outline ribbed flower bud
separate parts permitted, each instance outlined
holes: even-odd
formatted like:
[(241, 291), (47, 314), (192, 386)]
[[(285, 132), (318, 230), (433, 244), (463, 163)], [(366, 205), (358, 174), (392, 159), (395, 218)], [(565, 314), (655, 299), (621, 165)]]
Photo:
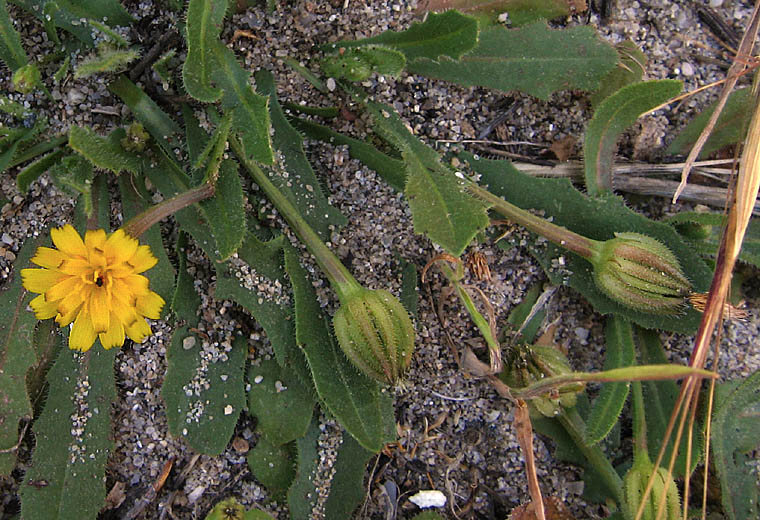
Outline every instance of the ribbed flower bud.
[(680, 509), (680, 499), (676, 485), (672, 477), (669, 477), (666, 469), (662, 467), (656, 469), (649, 459), (646, 457), (634, 462), (633, 467), (629, 470), (624, 479), (625, 506), (627, 510), (627, 518), (631, 520), (635, 519), (650, 477), (654, 473), (654, 479), (651, 492), (648, 496), (641, 515), (641, 520), (654, 520), (658, 518), (657, 510), (664, 493), (666, 497), (663, 506), (667, 510), (660, 518), (664, 520), (676, 520), (681, 518)]
[[(549, 346), (531, 346), (513, 357), (508, 363), (508, 367), (504, 379), (509, 386), (517, 389), (526, 387), (544, 378), (571, 373), (572, 370), (566, 357), (556, 348)], [(531, 399), (529, 405), (546, 417), (554, 417), (560, 413), (562, 407), (571, 408), (575, 406), (577, 399), (577, 394), (585, 389), (584, 383), (575, 382), (566, 384), (554, 389), (543, 395)]]
[(616, 233), (616, 238), (601, 243), (598, 251), (590, 260), (594, 266), (594, 279), (598, 287), (612, 299), (632, 308), (650, 313), (669, 314), (677, 312), (684, 305), (685, 299), (691, 289), (691, 284), (685, 276), (675, 255), (663, 244), (651, 237), (636, 233)]
[(333, 321), (334, 330), (341, 348), (354, 365), (367, 375), (385, 383), (396, 384), (403, 376), (409, 366), (414, 347), (414, 329), (408, 313), (396, 297), (384, 290), (371, 290), (362, 288), (346, 298), (334, 316)]

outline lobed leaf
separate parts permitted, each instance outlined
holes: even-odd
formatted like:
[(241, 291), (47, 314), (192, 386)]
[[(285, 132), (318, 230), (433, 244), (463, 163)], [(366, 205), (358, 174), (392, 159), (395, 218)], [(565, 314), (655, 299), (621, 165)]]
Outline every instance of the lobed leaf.
[(466, 192), (463, 181), (457, 177), (453, 171), (443, 165), (437, 152), (423, 143), (406, 128), (396, 113), (390, 107), (367, 101), (367, 107), (373, 117), (373, 127), (377, 133), (401, 151), (406, 179), (404, 192), (412, 211), (415, 232), (424, 234), (455, 256), (459, 256), (469, 244), (476, 234), (484, 229), (489, 223), (486, 205)]
[[(698, 255), (666, 224), (655, 222), (627, 208), (622, 199), (612, 196), (590, 198), (577, 191), (567, 179), (544, 179), (532, 178), (518, 171), (508, 162), (474, 158), (471, 154), (464, 153), (459, 155), (481, 178), (481, 184), (488, 187), (490, 192), (522, 208), (539, 210), (555, 223), (594, 240), (604, 240), (614, 237), (614, 233), (628, 231), (641, 233), (652, 237), (667, 245), (678, 259), (683, 270), (697, 292), (705, 292), (709, 286), (711, 278), (710, 270)], [(592, 276), (591, 264), (580, 257), (545, 241), (538, 241), (527, 245), (554, 285), (569, 285), (578, 291), (602, 314), (618, 314), (644, 327), (693, 334), (702, 316), (690, 307), (677, 317), (636, 311), (613, 301), (597, 288)]]
[(125, 130), (121, 128), (114, 129), (107, 137), (101, 137), (89, 128), (73, 125), (69, 131), (69, 146), (84, 157), (96, 167), (106, 169), (118, 175), (123, 171), (128, 171), (132, 173), (139, 173), (142, 161), (134, 154), (126, 151), (121, 145), (121, 141), (126, 135)]
[(22, 517), (56, 520), (73, 520), (83, 518), (95, 518), (105, 502), (105, 468), (108, 456), (113, 447), (111, 433), (110, 407), (116, 396), (114, 362), (118, 349), (104, 350), (97, 339), (90, 351), (84, 353), (63, 349), (47, 376), (50, 386), (46, 405), (34, 427), (36, 446), (32, 458), (31, 467), (27, 470), (20, 490)]
[[(628, 396), (630, 388), (630, 382), (608, 382), (603, 384), (599, 394), (593, 403), (586, 423), (585, 440), (588, 445), (593, 445), (604, 439), (610, 432), (618, 421), (622, 410)], [(626, 319), (613, 314), (607, 320), (605, 329), (606, 347), (604, 367), (605, 371), (617, 368), (634, 366), (636, 357), (632, 326)]]
[(584, 159), (586, 188), (591, 195), (598, 195), (602, 193), (611, 193), (613, 188), (613, 170), (617, 139), (624, 130), (634, 123), (640, 115), (660, 105), (680, 92), (683, 84), (676, 80), (654, 80), (634, 84), (624, 87), (601, 102), (587, 128), (584, 143)]
[(573, 89), (592, 91), (599, 87), (600, 80), (617, 64), (617, 54), (611, 46), (601, 41), (591, 27), (578, 27), (567, 29), (550, 29), (545, 22), (537, 22), (518, 29), (509, 30), (502, 27), (481, 30), (477, 47), (457, 60), (444, 57), (437, 61), (426, 58), (419, 58), (409, 63), (406, 69), (411, 73), (449, 81), (466, 86), (482, 86), (508, 92), (516, 89), (546, 101), (554, 91)]
[(247, 351), (247, 341), (243, 336), (220, 344), (205, 342), (190, 333), (187, 327), (181, 327), (175, 332), (167, 354), (167, 370), (162, 389), (162, 396), (166, 404), (167, 423), (173, 436), (185, 439), (194, 450), (209, 455), (219, 455), (227, 445), (245, 403), (243, 376)]
[(713, 413), (711, 442), (712, 456), (721, 485), (723, 509), (730, 520), (749, 520), (757, 518), (760, 511), (760, 489), (757, 485), (757, 471), (751, 467), (757, 463), (756, 452), (760, 444), (760, 370), (743, 381), (717, 385), (715, 400), (716, 407)]
[(57, 164), (54, 165), (49, 171), (51, 178), (58, 188), (75, 198), (81, 194), (85, 213), (90, 214), (93, 205), (92, 196), (92, 185), (94, 181), (94, 173), (91, 163), (78, 154), (74, 154), (65, 157)]
[(30, 267), (36, 267), (29, 262), (42, 240), (37, 240), (26, 240), (19, 252), (15, 264), (13, 277), (10, 282), (0, 294), (0, 402), (4, 404), (0, 408), (0, 475), (9, 475), (15, 464), (17, 452), (14, 448), (19, 440), (19, 421), (24, 418), (32, 418), (32, 410), (25, 380), (27, 373), (38, 361), (35, 351), (30, 348), (37, 319), (27, 308), (34, 295), (27, 292), (23, 287), (19, 269)]
[(413, 23), (408, 30), (399, 32), (387, 31), (377, 36), (360, 40), (350, 41), (342, 41), (325, 45), (321, 48), (326, 51), (336, 51), (341, 48), (348, 49), (360, 47), (372, 44), (380, 44), (389, 46), (403, 53), (408, 62), (418, 58), (425, 58), (436, 61), (441, 56), (445, 56), (455, 60), (475, 48), (478, 40), (478, 24), (475, 18), (451, 10), (441, 14), (431, 13), (427, 16), (424, 22)]
[(285, 248), (285, 265), (294, 291), (296, 324), (296, 338), (298, 345), (305, 353), (320, 400), (342, 425), (364, 448), (373, 452), (379, 452), (385, 444), (395, 439), (395, 423), (391, 396), (374, 381), (359, 372), (350, 362), (336, 344), (330, 326), (322, 313), (312, 284), (304, 269), (300, 266), (296, 253), (290, 248)]

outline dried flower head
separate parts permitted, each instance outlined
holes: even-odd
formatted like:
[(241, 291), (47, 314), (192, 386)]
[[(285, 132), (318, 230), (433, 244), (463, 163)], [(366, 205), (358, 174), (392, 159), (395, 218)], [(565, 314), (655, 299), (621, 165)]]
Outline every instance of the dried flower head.
[(69, 339), (69, 348), (87, 352), (98, 336), (105, 349), (123, 345), (126, 336), (139, 344), (152, 332), (145, 318), (158, 319), (165, 301), (149, 288), (149, 279), (139, 274), (154, 266), (157, 262), (148, 245), (139, 245), (138, 241), (120, 229), (109, 235), (103, 230), (86, 231), (84, 241), (70, 224), (51, 230), (51, 237), (56, 248), (40, 247), (31, 261), (43, 268), (39, 269), (23, 269), (21, 273), (23, 285), (29, 291), (40, 294), (29, 303), (38, 319), (55, 318), (61, 328), (73, 323)]

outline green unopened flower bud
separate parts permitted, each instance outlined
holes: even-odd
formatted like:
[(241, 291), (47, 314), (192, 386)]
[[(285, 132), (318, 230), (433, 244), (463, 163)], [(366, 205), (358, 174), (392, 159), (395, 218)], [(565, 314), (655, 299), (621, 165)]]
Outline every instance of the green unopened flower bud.
[(21, 67), (15, 71), (12, 78), (12, 82), (15, 90), (25, 94), (31, 92), (39, 84), (41, 76), (38, 68), (32, 63), (30, 63)]
[(659, 519), (664, 520), (676, 520), (681, 518), (680, 511), (680, 499), (677, 488), (672, 476), (669, 477), (666, 469), (662, 467), (656, 469), (647, 456), (645, 456), (634, 462), (633, 467), (629, 470), (624, 479), (625, 506), (628, 520), (634, 520), (640, 505), (650, 477), (654, 474), (654, 479), (651, 491), (648, 496), (641, 515), (641, 520), (656, 520), (658, 516), (658, 507), (664, 493), (666, 496), (663, 507), (667, 510)]
[(668, 314), (676, 312), (683, 307), (685, 300), (691, 289), (691, 284), (685, 276), (675, 255), (664, 245), (651, 237), (636, 233), (616, 233), (616, 238), (601, 243), (590, 260), (594, 266), (594, 279), (598, 287), (614, 300), (634, 309), (652, 313)]
[(340, 346), (349, 359), (366, 375), (389, 384), (396, 384), (403, 376), (409, 366), (414, 347), (414, 329), (408, 313), (399, 300), (387, 291), (362, 288), (347, 296), (333, 318), (333, 327)]
[[(506, 384), (517, 389), (526, 387), (544, 378), (571, 373), (572, 370), (566, 357), (556, 348), (549, 346), (531, 346), (526, 349), (517, 353), (508, 362), (503, 378)], [(574, 382), (565, 384), (551, 390), (545, 394), (531, 399), (528, 405), (546, 417), (554, 417), (558, 415), (562, 408), (571, 408), (575, 406), (577, 399), (577, 394), (585, 389), (585, 383)]]
[(150, 137), (148, 133), (140, 122), (135, 121), (126, 129), (126, 135), (120, 142), (123, 148), (128, 151), (143, 152)]

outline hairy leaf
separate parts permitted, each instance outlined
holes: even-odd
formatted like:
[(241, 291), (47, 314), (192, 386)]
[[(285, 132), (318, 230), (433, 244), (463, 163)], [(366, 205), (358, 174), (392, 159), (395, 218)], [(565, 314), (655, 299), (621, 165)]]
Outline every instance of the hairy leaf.
[(248, 377), (250, 388), (248, 395), (249, 411), (258, 419), (257, 428), (275, 446), (283, 445), (305, 435), (308, 428), (314, 407), (315, 401), (310, 392), (303, 385), (292, 371), (280, 367), (275, 360), (265, 360), (258, 366), (253, 365), (249, 368)]
[(456, 60), (476, 46), (478, 38), (478, 23), (474, 18), (462, 14), (456, 11), (452, 10), (440, 14), (430, 13), (424, 22), (414, 23), (407, 30), (400, 32), (387, 31), (377, 36), (355, 41), (343, 41), (322, 46), (324, 51), (336, 51), (341, 48), (348, 49), (374, 44), (380, 44), (389, 46), (403, 53), (407, 61), (411, 61), (417, 58), (427, 58), (431, 60), (437, 60), (441, 55)]
[(222, 95), (221, 89), (214, 86), (216, 80), (214, 63), (215, 57), (215, 49), (219, 44), (219, 36), (227, 7), (227, 2), (216, 2), (209, 0), (190, 0), (188, 4), (186, 24), (187, 57), (183, 65), (182, 75), (185, 89), (192, 97), (201, 102), (212, 103), (220, 99)]
[[(608, 382), (603, 384), (600, 393), (594, 401), (586, 425), (585, 437), (587, 444), (593, 445), (599, 442), (607, 436), (619, 419), (620, 415), (629, 393), (630, 382)], [(635, 350), (632, 325), (622, 317), (613, 315), (608, 317), (605, 330), (606, 346), (604, 370), (631, 366), (635, 364)]]
[[(279, 499), (285, 496), (295, 477), (295, 443), (281, 444), (273, 443), (266, 437), (261, 437), (254, 448), (248, 453), (247, 462), (254, 477), (266, 487), (270, 493)], [(306, 417), (307, 428), (311, 421), (311, 412)]]
[(463, 182), (453, 171), (443, 165), (437, 152), (423, 143), (409, 132), (395, 112), (389, 107), (373, 102), (367, 102), (367, 106), (373, 117), (374, 128), (377, 133), (401, 151), (406, 175), (405, 193), (412, 211), (415, 232), (424, 234), (455, 256), (459, 256), (478, 232), (482, 231), (489, 223), (485, 204), (464, 191)]
[[(756, 457), (752, 455), (760, 446), (760, 370), (756, 372), (739, 384), (718, 385), (715, 398), (716, 407), (713, 413), (711, 444), (713, 450), (712, 457), (721, 483), (723, 508), (730, 520), (749, 520), (757, 518), (760, 511), (760, 489), (757, 485)], [(755, 469), (751, 468), (754, 461)]]
[(247, 340), (243, 337), (238, 337), (233, 341), (227, 340), (222, 343), (204, 341), (191, 334), (185, 326), (175, 332), (167, 354), (168, 367), (162, 389), (162, 395), (166, 404), (167, 423), (173, 436), (185, 439), (194, 450), (209, 455), (219, 455), (228, 443), (245, 402), (243, 375), (247, 351)]
[(34, 351), (30, 347), (37, 318), (26, 308), (34, 295), (23, 289), (20, 272), (22, 268), (35, 267), (29, 260), (41, 243), (39, 239), (26, 241), (19, 252), (15, 263), (13, 279), (0, 294), (0, 404), (0, 461), (0, 475), (9, 475), (15, 464), (17, 452), (13, 449), (19, 439), (19, 421), (26, 417), (31, 419), (32, 409), (25, 382), (27, 372), (37, 361)]
[(613, 186), (613, 170), (617, 139), (624, 130), (634, 123), (640, 115), (652, 109), (678, 94), (682, 88), (682, 82), (675, 80), (656, 80), (627, 85), (607, 98), (600, 104), (588, 126), (584, 143), (585, 180), (587, 189), (592, 196), (602, 193), (611, 193)]
[(356, 82), (365, 81), (374, 73), (396, 77), (400, 74), (406, 63), (406, 59), (402, 53), (390, 47), (373, 44), (369, 44), (359, 47), (340, 48), (342, 52), (327, 55), (321, 61), (321, 68), (324, 75), (337, 79), (343, 79)]
[(178, 137), (181, 132), (179, 125), (173, 120), (144, 92), (126, 77), (122, 75), (108, 85), (108, 90), (120, 97), (155, 140), (167, 153), (171, 153), (172, 143), (176, 146)]
[(55, 164), (49, 171), (52, 179), (58, 188), (75, 198), (81, 194), (85, 213), (89, 215), (92, 207), (92, 185), (94, 177), (94, 173), (91, 163), (78, 154), (74, 154), (63, 158), (58, 164)]
[(63, 349), (49, 373), (50, 389), (44, 410), (34, 426), (36, 445), (31, 466), (27, 471), (20, 489), (22, 518), (66, 519), (95, 518), (102, 507), (106, 496), (105, 481), (105, 468), (108, 455), (112, 449), (110, 407), (116, 396), (114, 373), (114, 362), (118, 349), (104, 350), (97, 339), (90, 351), (84, 353)]
[(353, 512), (364, 499), (366, 492), (363, 482), (367, 463), (374, 454), (364, 448), (351, 436), (344, 435), (342, 444), (338, 449), (337, 456), (334, 467), (335, 471), (330, 488), (330, 493), (325, 503), (325, 518), (351, 518)]
[(21, 40), (13, 25), (8, 13), (6, 0), (0, 0), (0, 60), (13, 72), (27, 64), (29, 60), (21, 44)]
[(374, 381), (359, 372), (349, 361), (337, 345), (328, 322), (322, 313), (313, 286), (305, 271), (299, 264), (296, 253), (288, 247), (285, 251), (285, 264), (294, 291), (296, 323), (296, 337), (299, 347), (305, 352), (317, 392), (322, 402), (341, 424), (364, 448), (374, 452), (380, 451), (385, 444), (395, 439), (395, 425), (391, 395)]
[[(705, 292), (709, 286), (711, 278), (710, 270), (697, 254), (666, 224), (655, 222), (628, 209), (621, 198), (613, 196), (590, 198), (577, 191), (567, 179), (542, 179), (532, 178), (516, 170), (509, 162), (476, 159), (470, 154), (459, 154), (481, 177), (481, 184), (488, 187), (490, 192), (524, 209), (542, 210), (545, 218), (552, 218), (553, 222), (591, 239), (604, 240), (614, 237), (614, 233), (628, 231), (641, 233), (652, 237), (667, 245), (678, 259), (684, 272), (693, 285), (695, 291)], [(546, 241), (536, 241), (528, 245), (531, 252), (538, 260), (554, 285), (569, 285), (577, 290), (601, 313), (621, 315), (644, 327), (688, 333), (694, 333), (702, 315), (690, 308), (677, 316), (658, 315), (630, 309), (612, 300), (598, 289), (592, 278), (591, 264), (584, 259)]]
[(28, 192), (29, 187), (38, 177), (44, 173), (51, 167), (62, 159), (66, 152), (63, 150), (56, 150), (45, 155), (24, 168), (17, 175), (16, 180), (18, 189), (23, 193)]
[(312, 514), (318, 495), (318, 490), (315, 484), (319, 458), (318, 453), (318, 438), (320, 434), (319, 423), (315, 415), (312, 421), (306, 435), (296, 441), (297, 457), (296, 476), (287, 494), (287, 498), (291, 520), (312, 520)]
[[(742, 88), (734, 91), (729, 95), (725, 106), (717, 120), (715, 126), (700, 153), (698, 158), (705, 158), (720, 149), (728, 145), (738, 143), (743, 140), (746, 133), (753, 107), (753, 99), (750, 88)], [(715, 109), (716, 101), (694, 118), (678, 135), (666, 151), (671, 154), (687, 154), (695, 143)]]
[(89, 56), (79, 62), (74, 73), (74, 78), (78, 79), (85, 78), (97, 73), (104, 72), (118, 72), (125, 68), (127, 65), (139, 57), (139, 51), (132, 49), (102, 48), (98, 53)]
[(194, 328), (198, 322), (198, 309), (201, 304), (201, 299), (194, 287), (194, 279), (187, 270), (187, 250), (189, 241), (187, 233), (180, 231), (178, 234), (176, 246), (176, 252), (178, 260), (178, 270), (176, 282), (176, 287), (171, 302), (171, 309), (184, 324)]
[(112, 131), (108, 137), (101, 137), (89, 128), (74, 125), (69, 130), (69, 146), (97, 167), (109, 170), (118, 175), (124, 170), (134, 173), (139, 173), (141, 160), (134, 154), (125, 150), (121, 145), (121, 141), (126, 135), (124, 129), (118, 128)]
[(593, 106), (597, 107), (603, 100), (629, 84), (640, 82), (646, 69), (647, 57), (632, 40), (626, 40), (616, 45), (616, 49), (620, 57), (620, 61), (617, 66), (602, 79), (599, 89), (590, 97)]
[(274, 130), (273, 145), (280, 158), (274, 166), (264, 168), (274, 185), (290, 200), (323, 240), (330, 240), (331, 234), (346, 225), (347, 219), (335, 207), (330, 204), (307, 158), (302, 145), (303, 138), (289, 123), (277, 99), (273, 75), (267, 71), (260, 71), (255, 76), (257, 87), (260, 93), (268, 96), (271, 121)]
[(438, 62), (425, 58), (419, 58), (409, 63), (407, 67), (409, 72), (456, 83), (467, 86), (482, 86), (504, 91), (518, 90), (545, 100), (555, 91), (572, 89), (591, 90), (598, 88), (599, 82), (617, 63), (617, 54), (611, 46), (601, 41), (590, 27), (578, 27), (567, 29), (549, 29), (545, 22), (538, 22), (519, 29), (509, 30), (498, 26), (481, 31), (478, 46), (460, 59), (441, 58)]
[(493, 21), (501, 14), (506, 12), (509, 16), (509, 21), (512, 26), (518, 26), (544, 19), (552, 19), (569, 15), (570, 11), (567, 0), (422, 0), (418, 8), (422, 10), (437, 11), (451, 9), (475, 15), (480, 19), (484, 17), (489, 21)]

